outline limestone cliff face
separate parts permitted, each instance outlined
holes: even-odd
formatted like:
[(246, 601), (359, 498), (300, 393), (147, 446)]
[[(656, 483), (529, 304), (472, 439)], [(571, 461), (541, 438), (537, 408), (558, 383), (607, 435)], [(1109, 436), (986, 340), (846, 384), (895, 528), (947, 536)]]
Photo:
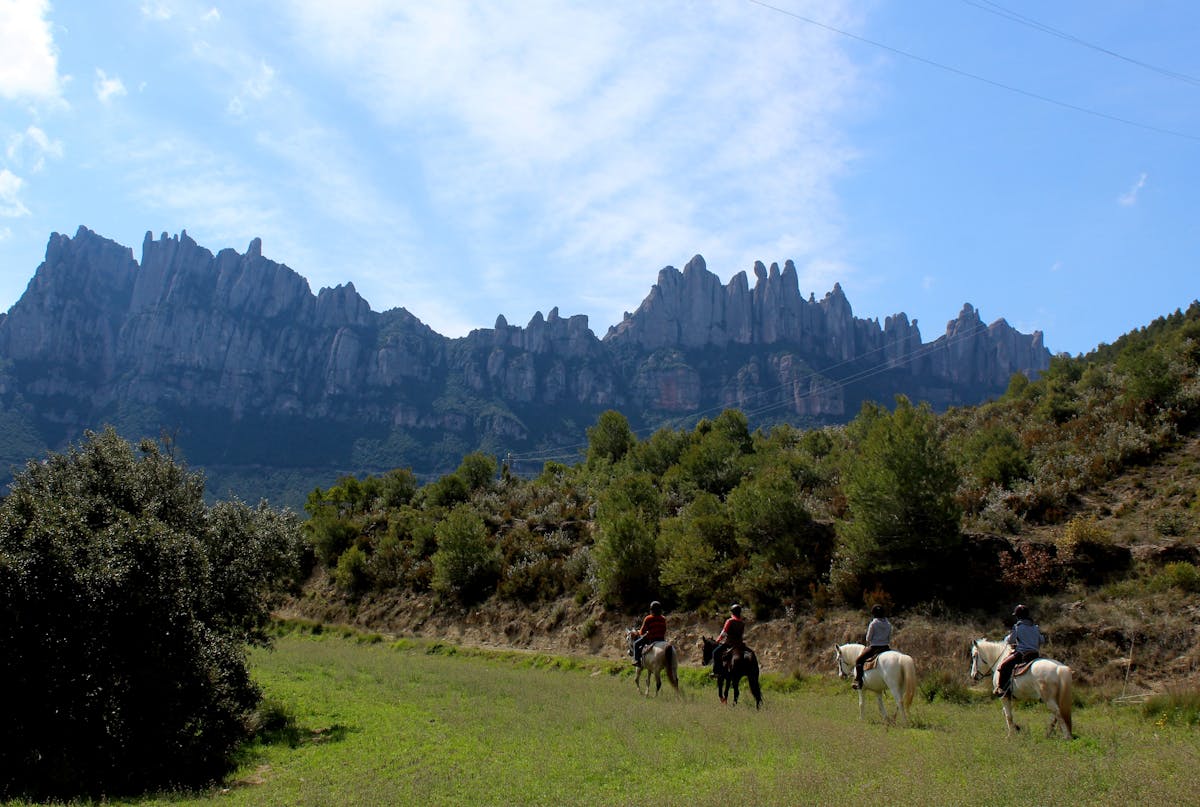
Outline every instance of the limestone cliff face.
[(25, 418), (52, 449), (107, 421), (141, 434), (174, 431), (193, 461), (270, 467), (291, 462), (354, 472), (408, 465), (423, 473), (447, 471), (463, 453), (481, 446), (496, 452), (577, 442), (602, 410), (618, 408), (639, 428), (724, 407), (740, 407), (756, 422), (826, 423), (848, 420), (863, 399), (903, 392), (941, 406), (971, 402), (1003, 390), (1012, 372), (1044, 370), (1050, 360), (1039, 333), (1022, 335), (1001, 319), (986, 327), (969, 304), (934, 342), (923, 344), (916, 322), (899, 313), (880, 322), (855, 318), (840, 285), (820, 299), (800, 295), (795, 265), (754, 265), (754, 286), (743, 271), (724, 286), (697, 255), (681, 271), (666, 266), (640, 307), (598, 340), (584, 316), (536, 315), (522, 328), (503, 318), (458, 340), (440, 336), (403, 308), (376, 313), (350, 284), (312, 293), (306, 280), (290, 268), (265, 258), (258, 238), (242, 254), (227, 248), (214, 255), (185, 234), (144, 237), (140, 262), (129, 249), (81, 227), (73, 237), (52, 234), (42, 263), (19, 302), (0, 321), (0, 410)]

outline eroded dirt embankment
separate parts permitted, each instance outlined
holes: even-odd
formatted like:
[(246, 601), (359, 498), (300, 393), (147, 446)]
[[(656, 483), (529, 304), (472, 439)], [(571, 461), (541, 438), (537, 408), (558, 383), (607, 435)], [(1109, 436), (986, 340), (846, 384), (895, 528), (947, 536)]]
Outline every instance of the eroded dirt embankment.
[[(344, 625), (392, 636), (436, 640), (463, 646), (530, 651), (616, 661), (626, 658), (624, 631), (640, 621), (640, 615), (619, 613), (591, 602), (579, 604), (569, 599), (533, 607), (495, 600), (470, 609), (439, 608), (432, 596), (407, 593), (367, 595), (357, 600), (347, 600), (324, 578), (318, 577), (308, 583), (303, 595), (289, 599), (276, 611), (279, 617), (307, 619), (329, 625)], [(1077, 682), (1118, 692), (1159, 689), (1165, 685), (1200, 684), (1200, 643), (1197, 636), (1179, 637), (1173, 646), (1157, 646), (1138, 635), (1154, 633), (1154, 625), (1122, 626), (1118, 616), (1105, 614), (1096, 606), (1080, 601), (1063, 601), (1038, 617), (1052, 641), (1045, 653), (1073, 666)], [(868, 615), (845, 609), (826, 609), (779, 619), (758, 620), (750, 613), (746, 641), (757, 650), (764, 672), (776, 675), (837, 674), (831, 648), (838, 642), (861, 641)], [(894, 647), (913, 656), (923, 674), (940, 671), (967, 681), (970, 641), (983, 635), (998, 639), (1005, 628), (1001, 619), (987, 625), (939, 618), (923, 613), (907, 613), (894, 616)], [(718, 633), (725, 614), (668, 613), (669, 636), (681, 653), (684, 665), (700, 666), (700, 638)], [(1131, 639), (1134, 653), (1132, 670), (1129, 665)]]

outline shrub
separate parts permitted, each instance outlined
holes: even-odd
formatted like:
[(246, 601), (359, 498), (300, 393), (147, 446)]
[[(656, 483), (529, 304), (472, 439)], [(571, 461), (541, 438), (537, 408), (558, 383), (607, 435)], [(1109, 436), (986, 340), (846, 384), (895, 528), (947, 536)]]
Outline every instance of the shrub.
[(964, 684), (962, 674), (939, 668), (927, 672), (922, 678), (918, 688), (920, 695), (929, 703), (939, 700), (944, 702), (956, 704), (968, 704), (974, 699), (971, 689)]
[(1192, 689), (1172, 689), (1149, 698), (1143, 706), (1143, 714), (1160, 725), (1171, 724), (1189, 726), (1200, 725), (1200, 690)]
[(1159, 574), (1168, 584), (1185, 592), (1194, 593), (1200, 593), (1200, 572), (1194, 564), (1180, 561), (1166, 564)]
[(185, 471), (152, 441), (144, 441), (137, 452), (111, 429), (100, 434), (86, 433), (82, 444), (25, 467), (0, 505), (0, 686), (6, 697), (4, 731), (0, 733), (0, 799), (18, 796), (40, 799), (108, 796), (176, 786), (193, 787), (213, 782), (229, 770), (236, 749), (245, 739), (260, 693), (250, 679), (245, 660), (245, 643), (266, 644), (272, 594), (297, 580), (304, 543), (294, 516), (232, 502), (205, 507), (202, 478)]
[(334, 582), (340, 588), (353, 594), (358, 594), (367, 590), (371, 584), (371, 579), (367, 554), (357, 546), (353, 546), (344, 552), (338, 560), (337, 565), (333, 573)]
[(1058, 557), (1062, 559), (1071, 558), (1083, 544), (1107, 544), (1110, 540), (1109, 533), (1091, 516), (1077, 516), (1072, 518), (1056, 536), (1054, 541), (1058, 551)]
[(493, 547), (489, 544), (486, 528), (481, 517), (470, 506), (462, 505), (453, 510), (435, 528), (437, 548), (432, 557), (433, 573), (432, 583), (434, 590), (465, 603), (475, 601), (488, 595), (499, 574), (499, 560)]

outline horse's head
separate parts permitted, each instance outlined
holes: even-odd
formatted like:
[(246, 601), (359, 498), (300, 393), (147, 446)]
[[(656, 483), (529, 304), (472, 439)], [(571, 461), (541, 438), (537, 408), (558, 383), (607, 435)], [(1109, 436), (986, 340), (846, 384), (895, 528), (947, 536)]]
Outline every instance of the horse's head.
[(713, 653), (717, 645), (716, 641), (708, 637), (702, 637), (701, 645), (703, 664), (708, 665), (712, 660)]
[(992, 674), (996, 659), (986, 652), (985, 639), (972, 640), (970, 653), (971, 663), (970, 674), (972, 681), (977, 681), (984, 677)]
[(848, 674), (846, 668), (849, 665), (844, 656), (843, 646), (835, 644), (834, 647), (834, 653), (835, 659), (838, 669), (839, 678), (845, 678)]
[(625, 632), (625, 636), (627, 647), (627, 651), (630, 656), (632, 656), (634, 652), (634, 643), (638, 637), (639, 631), (637, 628), (628, 628)]

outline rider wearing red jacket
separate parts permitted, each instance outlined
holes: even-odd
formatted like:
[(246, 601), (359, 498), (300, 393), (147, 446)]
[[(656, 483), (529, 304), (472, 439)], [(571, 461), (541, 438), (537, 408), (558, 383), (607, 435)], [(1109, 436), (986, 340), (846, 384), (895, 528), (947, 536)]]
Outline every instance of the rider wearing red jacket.
[(633, 662), (635, 666), (640, 666), (642, 651), (646, 645), (659, 641), (665, 641), (667, 624), (665, 618), (662, 614), (661, 602), (655, 601), (650, 604), (650, 614), (646, 615), (639, 631), (639, 637), (634, 644), (634, 657)]
[(721, 632), (717, 639), (718, 645), (713, 652), (713, 665), (714, 673), (718, 670), (724, 656), (728, 652), (740, 652), (745, 648), (744, 639), (745, 623), (741, 616), (741, 605), (734, 603), (730, 609), (730, 615), (724, 624)]

